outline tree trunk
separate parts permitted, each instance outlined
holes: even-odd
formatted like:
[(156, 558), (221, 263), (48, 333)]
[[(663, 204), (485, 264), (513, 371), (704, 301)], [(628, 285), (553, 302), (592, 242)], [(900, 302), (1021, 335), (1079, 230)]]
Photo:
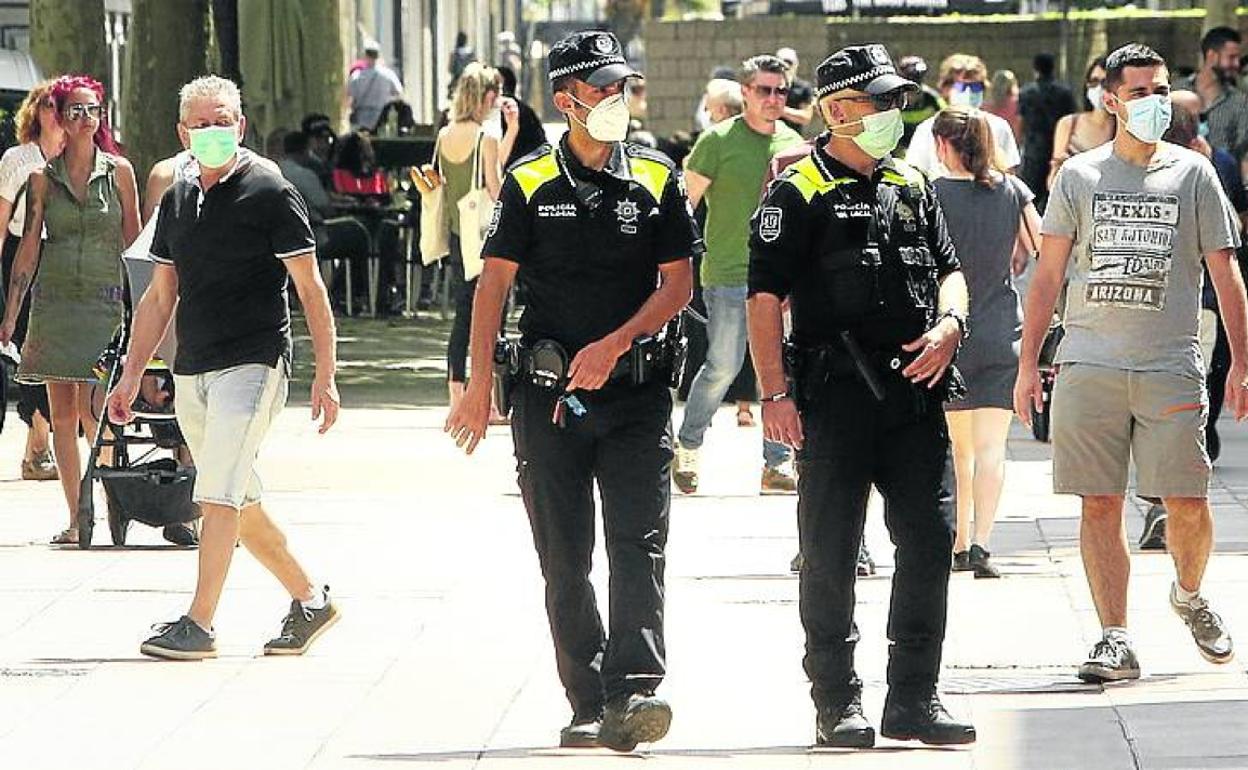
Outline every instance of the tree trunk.
[(217, 48), (220, 53), (221, 75), (232, 80), (241, 88), (245, 87), (241, 74), (239, 58), (239, 33), (238, 0), (212, 0), (213, 27), (216, 39)]
[(346, 61), (341, 40), (339, 0), (239, 0), (240, 62), (243, 76), (247, 84), (244, 95), (249, 122), (261, 144), (276, 129), (294, 130), (299, 128), (302, 120), (309, 113), (325, 113), (336, 126), (342, 113)]
[(46, 78), (68, 73), (87, 74), (109, 87), (110, 59), (105, 37), (105, 10), (103, 0), (30, 0), (30, 50), (33, 58)]
[(317, 112), (330, 116), (332, 125), (339, 126), (344, 117), (345, 82), (348, 63), (347, 53), (342, 44), (340, 4), (338, 0), (305, 0), (302, 4), (305, 17), (303, 49), (305, 66), (305, 104), (307, 113)]
[(181, 86), (195, 77), (204, 74), (207, 55), (207, 0), (134, 0), (126, 67), (127, 85), (123, 107), (125, 117), (127, 154), (134, 165), (141, 191), (151, 167), (155, 162), (175, 154), (181, 147), (176, 131), (178, 120), (178, 97)]
[(1202, 34), (1215, 27), (1226, 26), (1238, 30), (1238, 23), (1236, 15), (1236, 10), (1238, 6), (1238, 0), (1205, 0), (1204, 4), (1206, 15), (1202, 27)]

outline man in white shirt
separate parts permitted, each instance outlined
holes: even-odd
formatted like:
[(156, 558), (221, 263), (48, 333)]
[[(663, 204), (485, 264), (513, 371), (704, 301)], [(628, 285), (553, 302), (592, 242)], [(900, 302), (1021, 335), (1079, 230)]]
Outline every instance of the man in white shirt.
[(352, 129), (374, 130), (386, 105), (402, 96), (403, 86), (396, 73), (381, 61), (377, 42), (370, 42), (365, 45), (364, 53), (366, 65), (352, 74), (347, 86), (348, 95), (351, 103), (350, 121)]
[[(979, 109), (983, 102), (986, 88), (987, 70), (983, 60), (976, 56), (954, 53), (942, 61), (940, 69), (939, 90), (946, 103), (951, 106), (963, 106)], [(938, 159), (932, 130), (933, 116), (917, 126), (905, 156), (907, 163), (921, 170), (932, 179), (947, 175), (948, 171)], [(998, 115), (984, 112), (991, 128), (999, 159), (1005, 170), (1016, 168), (1022, 161), (1011, 125)]]

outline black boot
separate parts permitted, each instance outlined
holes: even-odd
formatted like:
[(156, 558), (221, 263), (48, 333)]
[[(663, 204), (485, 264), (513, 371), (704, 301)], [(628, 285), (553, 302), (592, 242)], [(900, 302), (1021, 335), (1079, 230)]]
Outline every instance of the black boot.
[(890, 690), (887, 697), (881, 725), (881, 734), (885, 737), (896, 740), (917, 740), (930, 745), (952, 745), (973, 743), (976, 739), (975, 728), (970, 724), (956, 721), (946, 710), (934, 690), (917, 693), (900, 693)]
[(872, 748), (875, 742), (875, 731), (863, 714), (860, 695), (855, 695), (846, 703), (818, 708), (816, 724), (816, 744), (821, 747)]

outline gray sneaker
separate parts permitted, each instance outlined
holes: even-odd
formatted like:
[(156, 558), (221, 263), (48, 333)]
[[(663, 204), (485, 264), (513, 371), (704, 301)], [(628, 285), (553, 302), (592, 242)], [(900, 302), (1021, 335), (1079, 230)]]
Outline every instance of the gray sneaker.
[(1141, 673), (1137, 658), (1126, 640), (1118, 638), (1105, 638), (1095, 644), (1087, 660), (1079, 667), (1078, 678), (1085, 682), (1096, 683), (1138, 679)]
[(602, 745), (619, 752), (630, 752), (640, 743), (651, 743), (659, 740), (667, 734), (672, 717), (672, 710), (666, 702), (651, 694), (638, 692), (616, 700), (606, 706), (599, 734), (599, 740)]
[(1234, 658), (1233, 642), (1220, 616), (1209, 609), (1206, 601), (1199, 596), (1188, 603), (1180, 602), (1176, 597), (1173, 585), (1170, 595), (1170, 605), (1188, 627), (1199, 651), (1206, 660), (1216, 664), (1226, 664)]
[(172, 660), (198, 660), (217, 657), (214, 635), (201, 627), (187, 616), (182, 616), (179, 620), (152, 627), (156, 634), (141, 644), (140, 652), (149, 656)]
[(299, 600), (292, 600), (289, 612), (284, 619), (279, 636), (269, 641), (264, 647), (264, 655), (302, 655), (316, 639), (338, 621), (340, 615), (334, 604), (328, 599), (329, 589), (327, 585), (324, 589), (326, 596), (326, 605), (322, 609), (314, 610), (305, 608)]

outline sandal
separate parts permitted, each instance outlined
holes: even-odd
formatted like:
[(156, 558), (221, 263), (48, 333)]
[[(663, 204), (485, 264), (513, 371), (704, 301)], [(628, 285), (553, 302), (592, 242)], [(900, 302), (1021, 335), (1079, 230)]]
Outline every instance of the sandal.
[(755, 421), (751, 410), (745, 409), (747, 410), (738, 410), (737, 415), (737, 425), (744, 428), (755, 427)]
[(51, 539), (50, 545), (77, 545), (79, 542), (79, 534), (77, 528), (67, 528)]

